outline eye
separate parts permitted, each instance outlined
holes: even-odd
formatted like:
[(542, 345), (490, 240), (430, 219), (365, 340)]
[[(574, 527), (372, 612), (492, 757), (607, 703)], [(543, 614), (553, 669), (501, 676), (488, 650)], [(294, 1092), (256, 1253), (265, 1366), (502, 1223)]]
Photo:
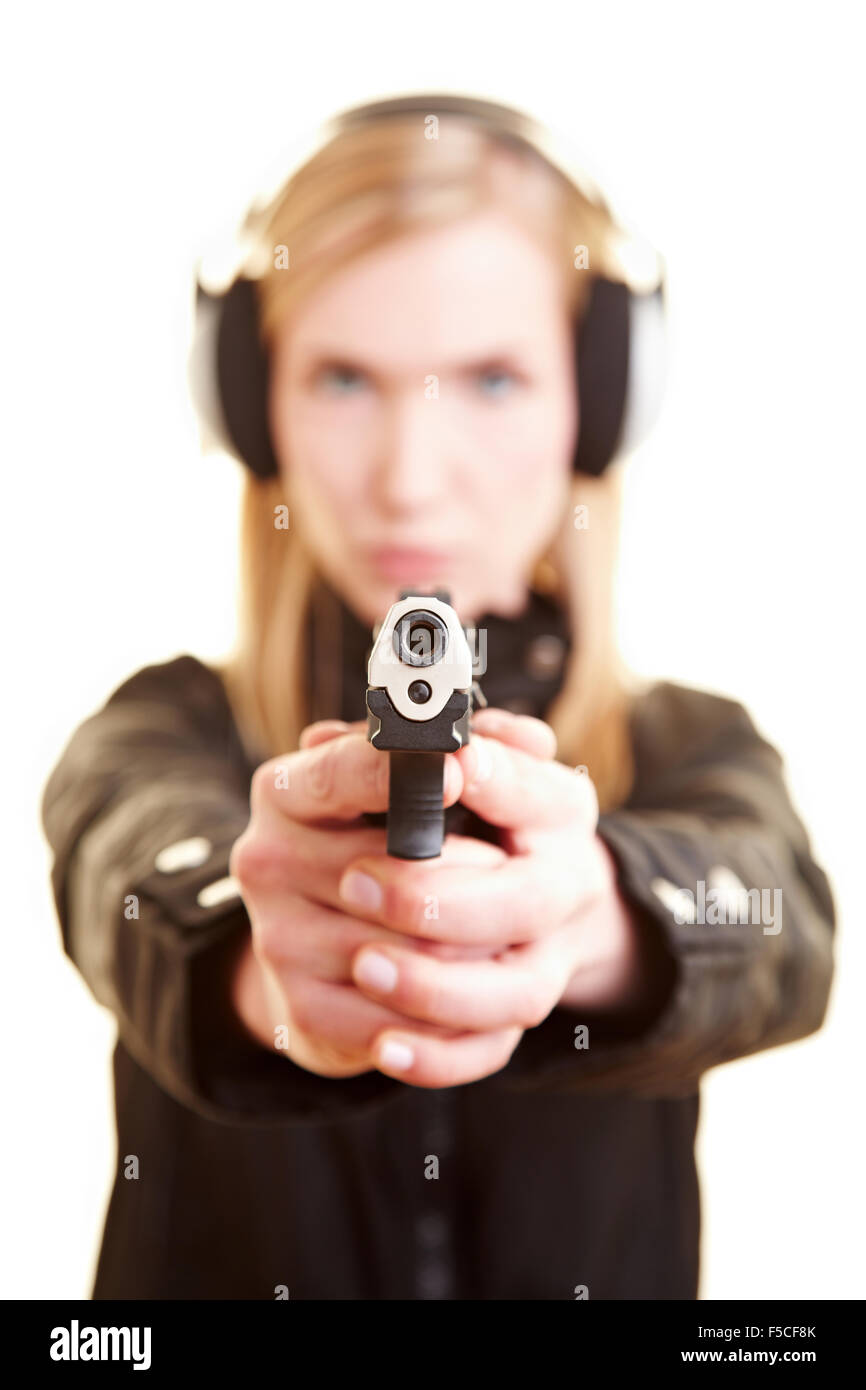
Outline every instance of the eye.
[(501, 399), (509, 395), (519, 384), (519, 378), (517, 374), (506, 369), (494, 368), (485, 368), (477, 374), (476, 379), (482, 394), (489, 399)]
[(329, 393), (344, 396), (358, 394), (366, 383), (366, 379), (362, 373), (348, 366), (335, 364), (322, 368), (316, 382)]

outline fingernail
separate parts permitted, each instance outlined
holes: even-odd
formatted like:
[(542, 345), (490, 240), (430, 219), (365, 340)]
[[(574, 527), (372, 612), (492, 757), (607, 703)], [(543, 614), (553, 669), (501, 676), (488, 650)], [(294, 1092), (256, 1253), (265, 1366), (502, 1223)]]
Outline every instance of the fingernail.
[(408, 1069), (414, 1061), (414, 1052), (407, 1044), (389, 1038), (379, 1050), (379, 1059), (381, 1066), (389, 1070), (403, 1071)]
[(383, 893), (381, 886), (375, 878), (359, 871), (352, 871), (340, 882), (339, 891), (340, 897), (350, 905), (359, 909), (376, 912), (382, 907)]
[(475, 749), (475, 757), (474, 772), (470, 773), (469, 788), (487, 780), (492, 772), (492, 758), (489, 743), (483, 739), (475, 737), (468, 746)]
[(398, 973), (397, 967), (391, 959), (374, 951), (365, 951), (359, 958), (354, 968), (354, 977), (356, 982), (379, 993), (390, 993), (397, 983)]

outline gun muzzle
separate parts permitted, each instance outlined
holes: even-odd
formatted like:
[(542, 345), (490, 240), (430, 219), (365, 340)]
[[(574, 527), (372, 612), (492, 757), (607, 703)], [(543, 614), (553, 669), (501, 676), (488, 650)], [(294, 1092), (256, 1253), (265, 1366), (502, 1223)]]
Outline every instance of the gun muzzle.
[(368, 738), (375, 748), (389, 752), (389, 804), (387, 818), (387, 854), (406, 859), (432, 858), (440, 855), (444, 834), (444, 754), (456, 751), (469, 741), (473, 680), (472, 656), (467, 639), (446, 591), (438, 590), (432, 595), (404, 591), (379, 627), (368, 663)]

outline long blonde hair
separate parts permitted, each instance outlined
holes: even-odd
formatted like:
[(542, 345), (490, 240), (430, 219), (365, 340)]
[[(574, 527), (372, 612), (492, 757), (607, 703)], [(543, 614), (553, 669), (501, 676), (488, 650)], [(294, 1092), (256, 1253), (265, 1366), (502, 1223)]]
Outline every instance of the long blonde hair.
[[(393, 116), (340, 131), (292, 177), (269, 207), (248, 217), (247, 234), (269, 253), (256, 283), (262, 343), (267, 347), (298, 303), (338, 268), (371, 249), (417, 229), (459, 219), (494, 199), (505, 200), (511, 213), (560, 260), (569, 311), (578, 316), (589, 292), (591, 271), (575, 269), (575, 246), (585, 247), (593, 271), (616, 274), (616, 228), (607, 210), (590, 200), (531, 148), (502, 134), (451, 116), (441, 118), (436, 141), (427, 140), (420, 116)], [(602, 811), (623, 802), (634, 778), (628, 716), (637, 684), (622, 666), (615, 644), (614, 590), (619, 523), (620, 475), (616, 466), (599, 478), (574, 475), (569, 506), (558, 532), (538, 560), (532, 583), (564, 605), (575, 639), (560, 693), (546, 715), (557, 735), (559, 760), (586, 767), (596, 786)], [(246, 477), (241, 526), (241, 622), (237, 650), (221, 671), (247, 750), (256, 761), (297, 748), (300, 731), (309, 720), (305, 635), (317, 569), (301, 535), (275, 527), (276, 509), (287, 505), (292, 516), (290, 479)], [(288, 249), (290, 270), (286, 273), (276, 248)]]

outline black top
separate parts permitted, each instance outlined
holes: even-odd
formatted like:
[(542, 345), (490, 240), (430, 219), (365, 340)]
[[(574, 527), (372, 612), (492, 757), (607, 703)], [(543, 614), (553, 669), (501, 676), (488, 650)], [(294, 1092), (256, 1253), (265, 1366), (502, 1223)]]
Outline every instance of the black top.
[[(617, 861), (621, 887), (673, 963), (673, 987), (656, 1017), (643, 1022), (558, 1008), (524, 1034), (506, 1068), (483, 1081), (438, 1091), (416, 1088), (377, 1072), (346, 1079), (322, 1078), (249, 1040), (227, 1005), (227, 972), (250, 927), (245, 908), (226, 876), (231, 845), (248, 823), (251, 766), (244, 755), (220, 678), (189, 654), (135, 673), (72, 736), (43, 793), (43, 825), (54, 855), (52, 881), (65, 948), (98, 999), (119, 1021), (114, 1063), (119, 1161), (92, 1295), (97, 1298), (274, 1298), (282, 1285), (293, 1299), (573, 1299), (581, 1285), (592, 1299), (694, 1299), (698, 1281), (699, 1199), (693, 1151), (701, 1074), (713, 1065), (808, 1035), (823, 1021), (831, 982), (835, 917), (830, 891), (786, 790), (781, 760), (736, 701), (664, 682), (638, 698), (632, 719), (637, 779), (626, 806), (602, 816), (598, 829)], [(486, 616), (488, 669), (481, 683), (490, 702), (543, 715), (559, 686), (569, 635), (554, 603), (535, 593), (522, 617), (511, 620)], [(311, 628), (314, 717), (363, 718), (369, 633), (327, 590)], [(751, 888), (781, 888), (785, 922), (775, 935), (748, 924), (678, 923), (671, 896), (721, 869)], [(589, 1024), (589, 1048), (574, 1047), (578, 1024)]]

